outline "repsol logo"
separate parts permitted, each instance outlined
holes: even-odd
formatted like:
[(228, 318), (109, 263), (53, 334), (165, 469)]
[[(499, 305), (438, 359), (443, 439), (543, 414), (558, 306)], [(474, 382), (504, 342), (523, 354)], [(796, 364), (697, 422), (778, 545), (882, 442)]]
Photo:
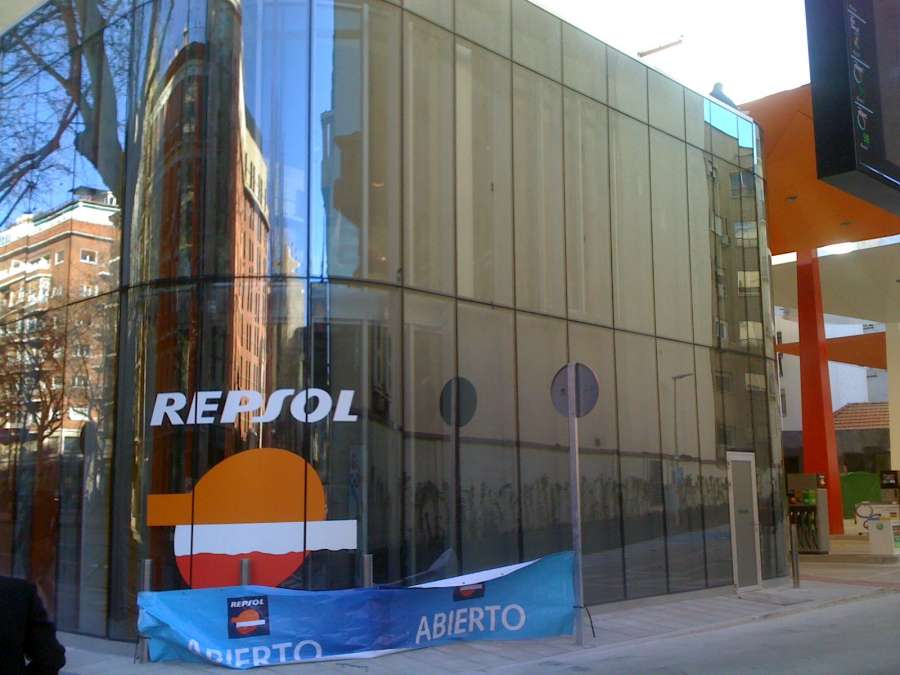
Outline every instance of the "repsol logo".
[(254, 607), (262, 606), (265, 602), (264, 598), (260, 597), (249, 599), (234, 600), (230, 601), (229, 606), (233, 609), (237, 608)]
[(159, 393), (156, 398), (149, 426), (161, 426), (166, 419), (172, 426), (220, 424), (234, 424), (239, 414), (255, 413), (250, 422), (255, 423), (272, 422), (282, 414), (286, 405), (293, 418), (302, 423), (314, 423), (324, 419), (333, 411), (332, 420), (336, 422), (352, 422), (357, 420), (357, 415), (350, 413), (355, 392), (351, 390), (341, 390), (335, 403), (330, 394), (322, 389), (312, 388), (303, 390), (281, 389), (272, 392), (266, 400), (261, 393), (252, 390), (212, 391), (198, 391), (189, 400), (185, 394), (178, 392)]

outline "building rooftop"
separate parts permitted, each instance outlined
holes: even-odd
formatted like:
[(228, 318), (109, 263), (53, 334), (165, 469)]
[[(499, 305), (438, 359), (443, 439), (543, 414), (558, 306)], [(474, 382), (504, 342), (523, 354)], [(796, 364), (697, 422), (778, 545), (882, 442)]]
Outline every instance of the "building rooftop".
[(73, 190), (76, 198), (60, 206), (45, 212), (20, 214), (14, 223), (0, 229), (0, 248), (27, 237), (32, 237), (63, 222), (76, 221), (114, 227), (116, 224), (112, 217), (120, 211), (113, 192), (91, 188), (80, 187)]
[(877, 429), (888, 428), (889, 424), (888, 402), (872, 403), (851, 403), (844, 406), (834, 413), (834, 420), (835, 430)]

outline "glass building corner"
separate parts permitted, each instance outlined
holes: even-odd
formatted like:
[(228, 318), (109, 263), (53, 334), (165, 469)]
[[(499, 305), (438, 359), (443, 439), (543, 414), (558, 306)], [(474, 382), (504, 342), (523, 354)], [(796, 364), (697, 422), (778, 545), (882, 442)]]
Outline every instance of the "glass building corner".
[[(142, 559), (151, 559), (155, 589), (198, 587), (210, 575), (203, 527), (217, 522), (199, 495), (243, 453), (273, 448), (294, 455), (284, 466), (303, 471), (303, 487), (278, 492), (291, 515), (279, 531), (293, 557), (279, 584), (296, 589), (344, 588), (361, 583), (361, 554), (371, 554), (376, 584), (406, 584), (533, 559), (571, 546), (566, 424), (549, 402), (550, 379), (570, 359), (588, 363), (600, 378), (599, 405), (580, 422), (586, 600), (595, 603), (732, 584), (726, 452), (755, 454), (763, 576), (784, 575), (783, 480), (765, 207), (758, 134), (753, 121), (684, 87), (524, 0), (387, 1), (383, 0), (149, 0), (138, 4), (67, 0), (44, 5), (0, 38), (0, 572), (35, 580), (61, 630), (133, 639)], [(472, 384), (471, 415), (447, 414), (446, 386), (460, 377)], [(314, 548), (310, 541), (328, 528), (352, 548)], [(311, 411), (325, 394), (331, 408), (314, 422)]]

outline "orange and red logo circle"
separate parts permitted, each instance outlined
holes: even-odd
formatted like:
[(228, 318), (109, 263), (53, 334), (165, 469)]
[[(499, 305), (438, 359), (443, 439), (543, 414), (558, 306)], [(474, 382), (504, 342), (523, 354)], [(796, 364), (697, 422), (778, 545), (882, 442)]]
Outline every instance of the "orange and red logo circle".
[(323, 485), (316, 471), (299, 455), (280, 449), (260, 448), (240, 452), (217, 464), (199, 480), (192, 493), (148, 495), (147, 526), (175, 526), (174, 550), (177, 567), (186, 583), (193, 588), (229, 586), (239, 584), (241, 559), (250, 560), (250, 584), (277, 586), (294, 573), (302, 564), (309, 551), (324, 549), (356, 549), (356, 520), (326, 521), (327, 507)]

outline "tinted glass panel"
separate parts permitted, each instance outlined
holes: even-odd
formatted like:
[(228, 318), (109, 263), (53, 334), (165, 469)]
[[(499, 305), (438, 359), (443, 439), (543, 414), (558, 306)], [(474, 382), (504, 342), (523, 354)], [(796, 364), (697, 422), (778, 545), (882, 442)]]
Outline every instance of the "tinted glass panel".
[(456, 137), (457, 271), (457, 293), (462, 296), (509, 306), (513, 304), (512, 162), (511, 103), (511, 70), (509, 62), (481, 48), (459, 40), (456, 46)]
[(691, 291), (693, 318), (693, 333), (695, 342), (711, 346), (716, 344), (716, 319), (718, 315), (718, 300), (716, 292), (714, 269), (716, 239), (712, 228), (713, 210), (711, 183), (712, 162), (709, 157), (693, 147), (688, 146), (687, 151), (688, 210), (691, 270)]
[(456, 24), (456, 31), (462, 36), (508, 58), (511, 50), (511, 7), (510, 0), (456, 0), (455, 4)]
[(118, 318), (118, 294), (111, 294), (78, 303), (69, 308), (66, 326), (66, 362), (62, 383), (67, 409), (73, 411), (61, 425), (63, 443), (60, 467), (57, 622), (64, 629), (97, 634), (105, 633), (107, 609), (111, 482), (115, 404), (116, 359)]
[(566, 251), (568, 314), (570, 318), (611, 325), (612, 321), (612, 288), (609, 204), (608, 120), (606, 107), (566, 89), (564, 105), (565, 123), (565, 195)]
[(688, 224), (685, 144), (652, 128), (650, 134), (654, 297), (655, 301), (656, 331), (658, 335), (689, 341), (693, 338), (692, 324), (691, 281), (690, 265), (684, 263), (690, 259)]
[(513, 75), (514, 156), (517, 169), (514, 178), (515, 214), (516, 304), (520, 308), (560, 315), (565, 311), (565, 283), (563, 203), (562, 110), (562, 86), (519, 67), (515, 67)]
[(624, 598), (618, 454), (616, 450), (617, 423), (615, 381), (614, 340), (612, 331), (570, 322), (569, 331), (570, 359), (586, 364), (594, 370), (600, 384), (600, 396), (596, 407), (587, 415), (579, 419), (580, 456), (584, 585), (586, 601), (590, 603), (609, 601)]
[(313, 80), (313, 119), (311, 173), (313, 184), (323, 186), (312, 196), (312, 228), (310, 236), (311, 274), (371, 278), (396, 283), (400, 266), (400, 11), (384, 3), (317, 4), (315, 34), (316, 59)]
[(656, 386), (657, 379), (655, 342), (653, 338), (625, 333), (615, 333), (616, 373), (628, 373), (628, 377), (617, 377), (617, 386), (624, 534), (626, 589), (629, 598), (665, 593), (667, 588), (666, 572), (667, 566), (666, 542), (664, 533), (663, 472), (660, 444)]
[(459, 303), (458, 312), (459, 347), (459, 376), (471, 382), (476, 394), (476, 408), (471, 420), (459, 429), (460, 502), (461, 508), (460, 519), (463, 571), (467, 572), (511, 563), (519, 560), (519, 507), (518, 456), (516, 444), (516, 415), (514, 321), (513, 312), (469, 303)]
[(670, 592), (697, 589), (705, 586), (705, 565), (701, 477), (700, 470), (693, 347), (687, 344), (658, 340), (657, 347), (659, 399), (663, 454), (663, 483), (665, 499), (667, 544)]
[(513, 60), (559, 82), (562, 76), (561, 31), (561, 23), (560, 19), (526, 0), (512, 0), (513, 34)]
[(457, 440), (456, 431), (441, 414), (441, 393), (446, 383), (455, 376), (455, 306), (452, 300), (407, 292), (404, 296), (404, 431), (404, 474), (409, 486), (405, 495), (404, 523), (407, 529), (408, 567), (411, 573), (438, 578), (455, 575), (458, 569), (458, 527), (456, 494)]
[(453, 5), (452, 0), (403, 0), (403, 4), (405, 8), (448, 29), (452, 29), (452, 23)]
[(728, 429), (724, 413), (723, 397), (726, 379), (722, 374), (720, 356), (716, 351), (703, 347), (695, 347), (700, 451), (703, 497), (703, 512), (705, 527), (705, 543), (708, 584), (712, 586), (732, 583), (733, 575), (731, 550), (730, 519), (726, 458)]
[(685, 88), (684, 93), (685, 115), (685, 130), (687, 142), (701, 149), (708, 149), (708, 135), (709, 127), (704, 115), (704, 107), (705, 99), (699, 94)]
[(404, 219), (405, 232), (404, 257), (405, 262), (404, 279), (406, 284), (420, 288), (450, 293), (454, 291), (454, 212), (453, 175), (453, 42), (451, 34), (425, 21), (410, 15), (405, 18), (404, 39)]
[(185, 587), (191, 580), (190, 555), (182, 556), (181, 569), (177, 563), (171, 527), (148, 527), (146, 508), (131, 506), (132, 484), (139, 485), (143, 495), (189, 493), (195, 481), (197, 436), (195, 427), (175, 425), (150, 426), (150, 411), (145, 408), (145, 401), (154, 401), (159, 392), (184, 392), (189, 395), (197, 390), (197, 377), (200, 321), (198, 290), (193, 285), (166, 289), (135, 289), (126, 295), (123, 351), (119, 362), (129, 364), (130, 377), (126, 380), (120, 377), (117, 398), (120, 414), (116, 431), (116, 447), (128, 447), (131, 452), (117, 452), (114, 461), (115, 482), (113, 499), (110, 616), (109, 629), (112, 636), (124, 638), (134, 636), (140, 561), (146, 558), (153, 559), (153, 588), (168, 589)]
[[(249, 0), (243, 4), (243, 94), (247, 111), (247, 123), (255, 122), (256, 135), (249, 134), (243, 139), (247, 157), (242, 168), (245, 184), (255, 186), (259, 194), (256, 200), (268, 213), (270, 246), (258, 252), (266, 254), (269, 263), (256, 265), (263, 273), (293, 275), (307, 274), (308, 268), (308, 233), (309, 107), (310, 4), (308, 0), (283, 0), (274, 3), (261, 0)], [(315, 5), (324, 18), (335, 16), (330, 3), (320, 2)], [(390, 64), (382, 60), (385, 70), (378, 82), (388, 88), (391, 74)], [(321, 150), (324, 139), (318, 134), (314, 139), (317, 158), (325, 159)], [(319, 25), (315, 34), (319, 44), (328, 34), (328, 27)], [(332, 43), (331, 64), (350, 69), (345, 62), (334, 64), (339, 45)], [(340, 95), (324, 85), (318, 100), (327, 100), (326, 94)], [(262, 155), (255, 162), (255, 143)], [(325, 207), (321, 205), (315, 211), (320, 218)], [(353, 13), (350, 6), (340, 16)], [(321, 71), (317, 71), (316, 78), (321, 82)], [(384, 44), (375, 38), (374, 45)], [(389, 98), (389, 88), (383, 95)]]
[(564, 84), (599, 101), (605, 101), (607, 85), (606, 60), (606, 46), (595, 38), (569, 24), (563, 24), (563, 80)]
[[(358, 553), (372, 555), (373, 580), (377, 583), (396, 582), (404, 577), (403, 542), (403, 457), (401, 433), (402, 414), (401, 347), (401, 304), (400, 291), (369, 286), (331, 283), (311, 286), (310, 383), (334, 394), (345, 389), (355, 391), (351, 412), (358, 417), (356, 423), (316, 425), (313, 429), (311, 461), (327, 490), (329, 519), (358, 519)], [(291, 386), (289, 381), (301, 373), (305, 362), (301, 360), (302, 318), (297, 289), (286, 288), (280, 295), (279, 330), (281, 344), (295, 344), (292, 349), (281, 346), (282, 362), (272, 364), (273, 389)], [(359, 584), (361, 569), (350, 552), (319, 551), (308, 576), (311, 587), (343, 587)], [(296, 427), (288, 420), (285, 431)], [(344, 355), (340, 360), (331, 356), (337, 353)]]
[[(26, 316), (4, 325), (1, 339), (3, 364), (2, 404), (5, 426), (11, 431), (4, 439), (7, 468), (6, 496), (12, 501), (6, 534), (5, 565), (12, 575), (31, 579), (45, 597), (51, 600), (56, 597), (57, 586), (56, 567), (60, 553), (60, 476), (65, 466), (62, 447), (66, 436), (62, 428), (66, 425), (65, 387), (66, 313), (62, 310)], [(72, 437), (77, 434), (77, 425), (70, 425)], [(62, 537), (69, 533), (69, 528), (64, 528)]]
[(645, 123), (648, 118), (647, 68), (640, 62), (612, 48), (608, 48), (608, 101), (610, 106)]
[(568, 449), (566, 421), (551, 405), (549, 384), (554, 375), (566, 362), (567, 347), (565, 322), (559, 320), (519, 313), (517, 319), (518, 396), (520, 432), (523, 556), (526, 561), (553, 551), (565, 550), (571, 543), (567, 453)]
[(651, 69), (648, 73), (649, 105), (649, 121), (651, 125), (680, 139), (685, 139), (685, 110), (684, 89), (680, 84)]
[(652, 334), (654, 327), (652, 250), (650, 194), (649, 143), (647, 127), (621, 114), (612, 112), (610, 116), (610, 167), (611, 185), (610, 190), (612, 227), (614, 307), (615, 326)]

